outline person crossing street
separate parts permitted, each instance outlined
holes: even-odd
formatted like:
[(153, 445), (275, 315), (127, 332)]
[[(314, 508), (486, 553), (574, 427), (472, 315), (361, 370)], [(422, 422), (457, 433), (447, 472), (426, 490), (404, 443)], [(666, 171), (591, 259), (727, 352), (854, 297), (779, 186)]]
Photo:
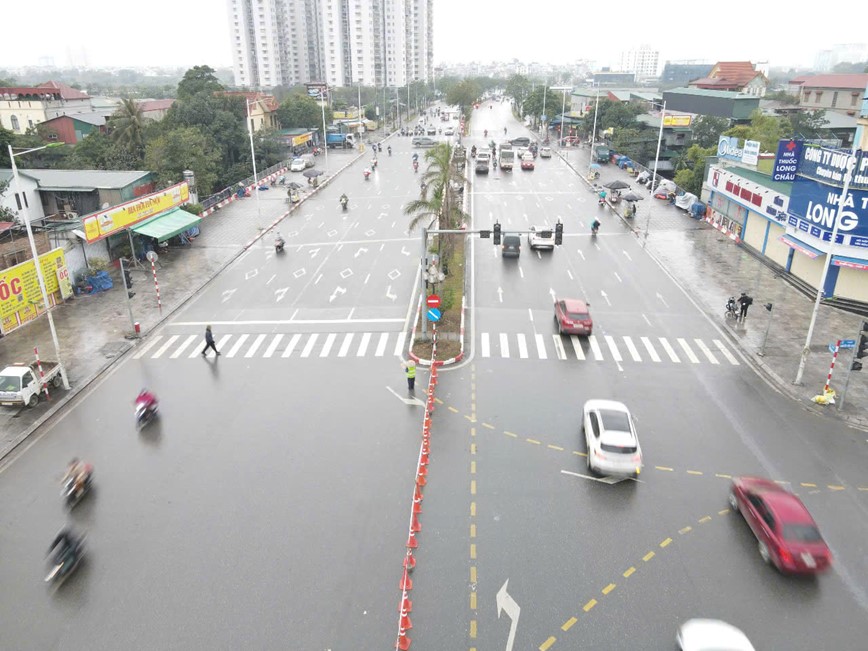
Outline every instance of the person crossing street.
[(211, 326), (207, 324), (205, 332), (205, 346), (201, 353), (203, 357), (207, 356), (207, 352), (209, 348), (214, 350), (215, 354), (219, 357), (220, 353), (216, 348), (215, 343), (212, 332)]

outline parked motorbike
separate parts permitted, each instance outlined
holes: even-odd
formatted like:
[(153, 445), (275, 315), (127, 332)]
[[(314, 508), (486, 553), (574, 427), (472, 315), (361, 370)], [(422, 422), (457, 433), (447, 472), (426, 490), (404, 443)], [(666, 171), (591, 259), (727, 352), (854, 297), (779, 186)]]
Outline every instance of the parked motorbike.
[(725, 307), (725, 319), (730, 320), (738, 320), (739, 310), (738, 305), (733, 295), (728, 300)]

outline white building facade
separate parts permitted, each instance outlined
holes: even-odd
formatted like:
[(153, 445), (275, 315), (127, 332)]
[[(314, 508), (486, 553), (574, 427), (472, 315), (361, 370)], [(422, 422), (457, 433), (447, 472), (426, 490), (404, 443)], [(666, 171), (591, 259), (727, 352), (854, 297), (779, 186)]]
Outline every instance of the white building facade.
[(653, 78), (658, 77), (659, 51), (650, 49), (647, 45), (635, 50), (623, 51), (620, 58), (620, 72), (633, 72), (638, 80)]
[(235, 84), (242, 87), (258, 89), (325, 81), (332, 86), (349, 86), (359, 84), (370, 86), (403, 86), (414, 80), (430, 80), (433, 70), (433, 0), (227, 0)]

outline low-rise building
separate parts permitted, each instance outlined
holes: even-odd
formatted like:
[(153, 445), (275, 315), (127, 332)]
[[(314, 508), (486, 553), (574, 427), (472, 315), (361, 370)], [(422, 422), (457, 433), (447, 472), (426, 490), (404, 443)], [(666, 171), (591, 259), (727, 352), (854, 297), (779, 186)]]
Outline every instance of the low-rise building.
[(138, 103), (138, 106), (144, 119), (156, 121), (160, 121), (167, 115), (168, 111), (175, 102), (175, 99), (161, 99), (157, 100), (144, 100)]
[(789, 81), (789, 90), (799, 96), (799, 103), (802, 108), (815, 110), (820, 109), (842, 113), (855, 117), (858, 113), (868, 80), (868, 73), (860, 74), (830, 74), (801, 76)]
[(40, 123), (39, 130), (41, 137), (48, 142), (62, 142), (68, 144), (76, 144), (88, 135), (94, 132), (106, 132), (106, 116), (96, 113), (82, 113), (55, 117)]
[(58, 116), (92, 112), (91, 99), (86, 93), (56, 82), (49, 81), (37, 86), (25, 87), (0, 87), (0, 126), (19, 134), (25, 133), (28, 129)]
[(230, 91), (223, 91), (221, 95), (242, 97), (246, 100), (247, 104), (250, 123), (254, 132), (266, 127), (271, 128), (279, 128), (279, 122), (277, 116), (277, 111), (279, 104), (274, 96), (258, 92)]
[(688, 86), (701, 89), (736, 92), (761, 97), (765, 96), (769, 81), (761, 71), (756, 70), (755, 65), (747, 60), (739, 62), (719, 62), (714, 65), (707, 76), (689, 82)]

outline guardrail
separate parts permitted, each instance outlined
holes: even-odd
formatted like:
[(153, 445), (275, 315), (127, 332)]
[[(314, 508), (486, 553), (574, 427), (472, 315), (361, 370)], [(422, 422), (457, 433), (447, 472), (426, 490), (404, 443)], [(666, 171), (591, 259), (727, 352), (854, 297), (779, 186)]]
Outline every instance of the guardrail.
[[(203, 212), (230, 197), (237, 189), (240, 186), (246, 187), (254, 183), (255, 177), (252, 175), (244, 179), (209, 196), (201, 202)], [(259, 170), (256, 176), (260, 179), (266, 177), (282, 168), (289, 167), (290, 160), (285, 160), (264, 170)]]

